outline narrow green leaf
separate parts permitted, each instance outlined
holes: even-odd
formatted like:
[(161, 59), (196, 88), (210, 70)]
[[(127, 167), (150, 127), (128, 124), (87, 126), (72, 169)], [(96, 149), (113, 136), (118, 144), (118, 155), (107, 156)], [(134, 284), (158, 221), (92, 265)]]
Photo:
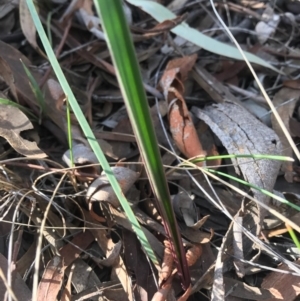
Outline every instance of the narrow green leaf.
[[(237, 48), (224, 43), (218, 41), (210, 37), (203, 34), (197, 30), (193, 28), (189, 27), (187, 23), (184, 22), (170, 30), (175, 34), (200, 47), (210, 52), (223, 56), (239, 60), (244, 60), (241, 54)], [(129, 3), (138, 7), (150, 15), (159, 22), (162, 22), (167, 20), (171, 20), (178, 17), (165, 7), (157, 2), (146, 0), (125, 0)], [(246, 57), (250, 62), (266, 67), (275, 71), (278, 72), (280, 71), (267, 62), (259, 57), (248, 52), (245, 52)]]
[(286, 223), (286, 227), (294, 243), (299, 250), (300, 250), (300, 243), (297, 236), (296, 235), (293, 229), (287, 224)]
[(21, 105), (15, 102), (8, 99), (0, 98), (0, 104), (9, 105), (13, 106), (18, 108), (23, 112), (29, 117), (29, 115), (31, 119), (32, 117), (32, 120), (37, 121), (37, 119), (35, 115), (29, 110)]
[(33, 3), (33, 0), (26, 0), (29, 9), (38, 33), (42, 42), (47, 55), (55, 73), (58, 79), (74, 113), (82, 129), (103, 169), (126, 214), (132, 225), (132, 227), (148, 255), (155, 265), (159, 264), (157, 259), (147, 239), (132, 210), (121, 189), (119, 184), (114, 175), (109, 164), (106, 159), (83, 113), (62, 71), (47, 37)]
[(287, 205), (299, 211), (300, 211), (300, 206), (297, 205), (292, 203), (287, 200), (264, 189), (250, 183), (246, 181), (230, 175), (213, 169), (205, 168), (206, 170), (210, 172), (233, 180), (244, 185), (252, 188), (260, 192), (277, 200), (282, 203)]
[(172, 206), (168, 187), (156, 138), (145, 91), (143, 85), (140, 71), (129, 29), (120, 0), (94, 0), (98, 13), (101, 17), (103, 27), (107, 37), (107, 41), (117, 74), (118, 80), (131, 122), (145, 166), (153, 191), (159, 203), (160, 212), (163, 218), (165, 228), (170, 239), (172, 248), (177, 258), (177, 268), (182, 279), (182, 283), (185, 288), (189, 288), (190, 280), (189, 272), (180, 234), (174, 212)]
[(67, 111), (66, 109), (67, 121), (67, 128), (68, 138), (68, 142), (70, 153), (70, 157), (71, 167), (75, 166), (74, 165), (73, 147), (72, 138), (71, 120), (70, 105), (68, 99), (66, 99), (66, 105)]
[(287, 161), (294, 162), (294, 159), (290, 157), (284, 156), (271, 155), (255, 154), (248, 154), (250, 155), (244, 154), (228, 154), (230, 155), (225, 155), (213, 156), (194, 158), (190, 160), (189, 161), (193, 163), (201, 162), (209, 160), (223, 159), (242, 158), (246, 158), (259, 159), (257, 160), (263, 159), (274, 160), (283, 161)]
[(45, 103), (43, 94), (38, 84), (28, 68), (27, 67), (23, 62), (21, 59), (21, 61), (22, 65), (29, 80), (29, 83), (39, 105), (40, 111), (40, 123), (41, 121), (41, 117), (43, 113), (45, 110)]

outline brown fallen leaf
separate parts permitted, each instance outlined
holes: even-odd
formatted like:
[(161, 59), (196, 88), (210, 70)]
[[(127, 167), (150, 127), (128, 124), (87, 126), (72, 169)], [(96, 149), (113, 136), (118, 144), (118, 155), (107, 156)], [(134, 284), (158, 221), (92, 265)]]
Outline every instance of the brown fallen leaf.
[(33, 129), (33, 126), (25, 114), (18, 108), (13, 106), (7, 105), (0, 105), (0, 136), (6, 139), (13, 148), (19, 153), (25, 156), (30, 157), (44, 158), (48, 156), (38, 148), (36, 142), (32, 142), (25, 139), (21, 137), (21, 132)]
[(186, 291), (185, 291), (183, 295), (178, 298), (177, 301), (186, 301), (189, 297), (191, 294), (192, 288), (191, 284)]
[[(270, 297), (264, 300), (267, 301), (271, 301), (280, 300), (289, 301), (293, 301), (297, 299), (296, 297), (300, 295), (300, 280), (299, 276), (289, 274), (279, 273), (274, 271), (268, 274), (264, 279), (262, 284), (262, 288), (268, 289), (273, 293), (273, 297)], [(283, 264), (277, 268), (284, 271), (288, 271), (290, 269), (284, 264)], [(298, 265), (300, 264), (300, 260), (298, 260), (294, 263)]]
[(180, 24), (186, 19), (187, 15), (188, 14), (183, 14), (182, 16), (178, 16), (175, 18), (171, 20), (166, 20), (160, 23), (159, 23), (152, 28), (150, 29), (140, 29), (142, 28), (132, 26), (132, 28), (131, 29), (136, 32), (144, 34), (142, 36), (146, 38), (152, 38), (156, 36), (161, 34), (165, 34), (171, 30), (173, 28)]
[[(83, 210), (85, 216), (85, 220), (91, 223), (91, 227), (95, 227), (95, 229), (90, 229), (100, 247), (106, 255), (107, 259), (114, 251), (115, 244), (110, 237), (109, 239), (106, 229), (103, 229), (102, 225), (98, 226), (87, 211)], [(112, 274), (119, 279), (126, 294), (129, 301), (133, 301), (133, 293), (132, 288), (131, 281), (129, 277), (129, 274), (122, 258), (120, 255), (118, 255), (112, 267)], [(131, 225), (129, 224), (131, 229)]]
[(131, 231), (124, 229), (122, 231), (122, 235), (124, 247), (124, 252), (123, 250), (124, 258), (128, 271), (133, 271), (135, 276), (136, 282), (134, 288), (135, 299), (142, 301), (147, 301), (151, 299), (155, 292), (155, 281), (150, 268), (148, 260), (145, 254), (140, 247), (140, 244), (135, 234)]
[[(17, 49), (6, 43), (0, 41), (0, 74), (3, 78), (3, 79), (9, 87), (14, 98), (18, 103), (22, 104), (26, 103), (38, 117), (40, 113), (39, 105), (29, 83), (29, 80), (23, 67), (22, 62), (26, 65), (37, 82), (39, 82), (41, 76), (38, 70), (31, 68), (31, 62)], [(43, 91), (44, 97), (45, 113), (58, 127), (64, 131), (66, 127), (65, 114), (57, 109), (56, 101), (52, 98), (47, 86)], [(63, 144), (66, 143), (66, 139), (56, 127), (48, 124), (46, 120), (43, 119), (43, 123), (48, 127)]]
[(300, 87), (300, 80), (298, 79), (296, 80), (289, 80), (283, 81), (283, 84), (282, 82), (283, 87), (294, 89), (298, 89), (299, 91)]
[[(273, 103), (277, 110), (277, 111), (281, 118), (288, 131), (291, 132), (289, 124), (290, 124), (290, 120), (294, 111), (295, 107), (300, 99), (300, 90), (293, 89), (284, 87), (277, 93), (275, 95), (273, 99)], [(282, 155), (286, 156), (293, 157), (293, 152), (291, 147), (281, 128), (273, 114), (272, 113), (271, 119), (272, 123), (272, 127), (279, 137), (283, 146)], [(284, 173), (285, 173), (284, 177), (289, 183), (293, 183), (293, 162), (284, 161), (281, 168)]]
[[(17, 300), (21, 301), (28, 301), (32, 300), (31, 293), (30, 289), (28, 287), (25, 282), (22, 278), (19, 273), (15, 273), (13, 277), (12, 290)], [(7, 275), (7, 271), (8, 265), (7, 259), (0, 253), (0, 268), (4, 275), (4, 276)], [(5, 295), (7, 292), (7, 288), (4, 283), (3, 279), (0, 278), (0, 300), (5, 300)], [(12, 300), (14, 300), (13, 297)]]
[(151, 300), (152, 301), (165, 301), (172, 287), (172, 283), (173, 277), (169, 277), (166, 282), (164, 282), (157, 292), (156, 292)]
[(56, 300), (56, 298), (61, 287), (63, 280), (64, 276), (63, 261), (62, 257), (58, 256), (54, 256), (48, 263), (46, 267), (41, 280), (38, 287), (37, 296), (37, 300), (51, 301)]
[(72, 279), (74, 268), (74, 263), (71, 267), (67, 282), (62, 293), (61, 300), (62, 301), (71, 301), (71, 297), (72, 283)]
[[(224, 277), (224, 281), (225, 289), (226, 293), (230, 295), (230, 296), (239, 297), (243, 299), (259, 301), (260, 300), (269, 300), (269, 298), (273, 296), (274, 298), (274, 292), (273, 294), (272, 290), (256, 287), (248, 285), (245, 283), (232, 278), (226, 277)], [(283, 299), (287, 301), (289, 300), (287, 299)], [(270, 299), (273, 300), (278, 300), (276, 299)]]
[(73, 238), (70, 244), (67, 244), (60, 249), (59, 252), (61, 256), (63, 259), (63, 265), (64, 269), (71, 265), (80, 255), (82, 251), (83, 250), (87, 248), (94, 240), (94, 238), (90, 231), (86, 231), (78, 234)]
[(241, 104), (241, 103), (238, 98), (233, 95), (230, 91), (228, 87), (224, 85), (215, 77), (204, 68), (202, 67), (198, 64), (193, 68), (192, 75), (195, 80), (211, 97), (215, 102), (222, 103), (229, 100), (236, 103)]
[[(183, 97), (184, 89), (183, 82), (187, 79), (188, 73), (194, 65), (197, 59), (196, 53), (195, 55), (183, 57), (184, 58), (175, 59), (169, 62), (163, 75), (160, 81), (160, 85), (163, 91), (164, 96), (169, 105), (169, 110), (168, 114), (171, 133), (176, 144), (180, 151), (188, 158), (199, 156), (205, 156), (206, 154), (202, 147), (196, 130)], [(202, 163), (198, 164), (202, 166)]]
[[(200, 120), (196, 126), (196, 128), (199, 138), (204, 149), (207, 153), (207, 156), (218, 156), (219, 154), (216, 146), (214, 140), (212, 131), (210, 129), (207, 124)], [(222, 159), (215, 159), (211, 160), (206, 160), (206, 165), (211, 167), (218, 168), (221, 164)]]
[(293, 137), (300, 137), (300, 122), (293, 118), (290, 118), (289, 123), (290, 132), (292, 136)]
[(43, 56), (43, 57), (47, 57), (44, 53), (40, 48), (37, 43), (36, 38), (36, 29), (34, 24), (32, 18), (25, 0), (20, 0), (19, 5), (19, 9), (20, 23), (22, 31), (27, 40), (34, 49), (39, 52), (39, 54)]

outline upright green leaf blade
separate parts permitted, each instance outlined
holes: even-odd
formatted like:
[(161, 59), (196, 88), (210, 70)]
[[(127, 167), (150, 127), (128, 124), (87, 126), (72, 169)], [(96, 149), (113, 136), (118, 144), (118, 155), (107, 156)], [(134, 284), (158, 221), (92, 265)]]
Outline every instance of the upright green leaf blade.
[(120, 0), (94, 0), (98, 13), (101, 17), (103, 26), (107, 37), (107, 41), (117, 73), (118, 80), (132, 125), (136, 136), (140, 151), (144, 160), (146, 169), (152, 188), (160, 206), (160, 210), (165, 224), (166, 231), (170, 237), (173, 250), (177, 258), (177, 268), (182, 277), (182, 282), (185, 288), (188, 288), (190, 284), (190, 278), (186, 258), (176, 220), (171, 203), (169, 191), (153, 126), (146, 96), (142, 81), (141, 75), (129, 29)]
[(148, 255), (155, 265), (159, 264), (157, 259), (148, 241), (131, 208), (122, 191), (120, 186), (113, 173), (110, 166), (95, 137), (69, 85), (62, 71), (47, 37), (32, 0), (26, 0), (29, 9), (38, 33), (45, 49), (46, 53), (58, 79), (74, 113), (81, 127), (104, 171), (126, 214), (132, 225), (132, 227)]

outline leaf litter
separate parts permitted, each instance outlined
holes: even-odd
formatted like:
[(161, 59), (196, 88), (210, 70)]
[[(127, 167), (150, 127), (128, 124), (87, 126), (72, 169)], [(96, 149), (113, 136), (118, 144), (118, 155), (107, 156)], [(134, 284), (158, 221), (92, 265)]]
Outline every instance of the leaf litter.
[[(180, 229), (191, 274), (192, 286), (184, 293), (179, 283), (160, 215), (157, 211), (123, 102), (105, 41), (100, 19), (94, 14), (93, 1), (51, 1), (52, 12), (42, 3), (37, 3), (41, 19), (51, 36), (58, 58), (100, 145), (116, 172), (122, 170), (117, 178), (160, 262), (161, 267), (153, 266), (145, 254), (107, 181), (71, 111), (71, 123), (73, 150), (68, 149), (67, 136), (66, 97), (53, 74), (41, 48), (24, 1), (9, 1), (0, 3), (0, 90), (3, 101), (0, 105), (1, 207), (0, 233), (1, 269), (18, 300), (30, 300), (34, 260), (41, 260), (38, 278), (38, 300), (208, 300), (294, 300), (298, 295), (299, 251), (293, 243), (283, 222), (258, 204), (254, 199), (281, 213), (295, 223), (299, 222), (299, 211), (255, 189), (260, 188), (273, 192), (295, 205), (300, 205), (297, 183), (299, 179), (299, 162), (281, 162), (267, 159), (237, 158), (200, 161), (187, 174), (185, 165), (176, 166), (176, 160), (231, 154), (256, 154), (294, 156), (291, 148), (240, 56), (216, 21), (209, 1), (174, 0), (148, 1), (125, 1), (124, 7), (139, 59), (152, 117), (162, 154), (174, 209)], [(237, 1), (215, 2), (222, 18), (247, 54), (295, 143), (299, 143), (299, 82), (297, 75), (299, 60), (299, 48), (297, 43), (299, 3), (295, 1)], [(43, 105), (36, 97), (23, 65), (27, 67), (42, 91)], [(34, 258), (40, 226), (45, 215), (46, 220), (40, 257)], [(223, 182), (206, 178), (201, 172), (202, 167), (218, 172)], [(232, 177), (251, 183), (248, 187)], [(7, 287), (1, 284), (3, 300)], [(244, 195), (239, 194), (234, 188), (243, 189)], [(51, 199), (50, 212), (44, 214)], [(59, 185), (64, 173), (68, 174)]]

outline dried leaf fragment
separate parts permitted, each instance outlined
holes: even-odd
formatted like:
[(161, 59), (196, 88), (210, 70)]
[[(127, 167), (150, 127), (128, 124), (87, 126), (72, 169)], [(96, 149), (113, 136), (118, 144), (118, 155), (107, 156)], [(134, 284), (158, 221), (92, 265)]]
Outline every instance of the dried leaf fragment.
[(198, 55), (193, 55), (169, 61), (165, 71), (160, 81), (160, 85), (163, 89), (163, 93), (169, 105), (169, 111), (168, 115), (169, 119), (171, 133), (176, 144), (180, 151), (188, 158), (199, 156), (205, 156), (206, 154), (202, 147), (196, 130), (183, 97), (184, 89), (183, 82), (187, 79), (188, 73), (194, 65)]
[(188, 266), (193, 266), (200, 257), (202, 253), (202, 248), (201, 244), (195, 244), (187, 251), (186, 255)]
[[(290, 121), (296, 105), (300, 98), (300, 90), (284, 87), (277, 93), (275, 95), (273, 99), (273, 103), (285, 126), (289, 132), (291, 132), (290, 127)], [(272, 123), (272, 127), (279, 137), (283, 146), (282, 155), (292, 157), (293, 152), (287, 139), (276, 119), (272, 113), (271, 119)], [(285, 174), (285, 178), (289, 183), (293, 183), (293, 162), (283, 162), (281, 169)]]
[[(104, 201), (109, 203), (115, 207), (119, 207), (119, 201), (110, 184), (105, 173), (102, 172), (101, 176), (92, 183), (88, 189), (87, 194), (87, 199), (89, 202)], [(118, 167), (112, 167), (112, 170), (121, 187), (123, 193), (125, 194), (138, 178), (139, 174), (128, 168), (122, 167), (116, 166)]]
[(57, 295), (61, 287), (64, 275), (63, 262), (62, 258), (59, 256), (54, 256), (49, 262), (46, 268), (41, 280), (39, 284), (37, 296), (38, 296), (37, 300), (51, 301), (56, 300)]
[(159, 274), (159, 283), (160, 285), (169, 278), (172, 272), (173, 268), (173, 263), (174, 261), (171, 248), (170, 242), (167, 240), (165, 240), (164, 243), (165, 247), (164, 251), (164, 255), (162, 265), (161, 271), (160, 269)]
[(25, 114), (21, 110), (16, 107), (8, 105), (0, 105), (0, 136), (6, 139), (13, 148), (19, 153), (25, 156), (30, 157), (35, 156), (33, 157), (44, 158), (48, 156), (38, 148), (36, 142), (32, 142), (22, 138), (20, 134), (24, 131), (33, 129), (33, 126)]
[[(284, 300), (297, 300), (297, 298), (300, 294), (300, 278), (297, 276), (289, 274), (285, 274), (276, 272), (271, 272), (264, 279), (262, 284), (262, 288), (267, 289), (271, 292), (273, 296), (265, 300), (267, 301)], [(284, 271), (288, 271), (289, 269), (286, 264), (282, 264), (279, 269)], [(299, 264), (299, 259), (294, 263)]]

